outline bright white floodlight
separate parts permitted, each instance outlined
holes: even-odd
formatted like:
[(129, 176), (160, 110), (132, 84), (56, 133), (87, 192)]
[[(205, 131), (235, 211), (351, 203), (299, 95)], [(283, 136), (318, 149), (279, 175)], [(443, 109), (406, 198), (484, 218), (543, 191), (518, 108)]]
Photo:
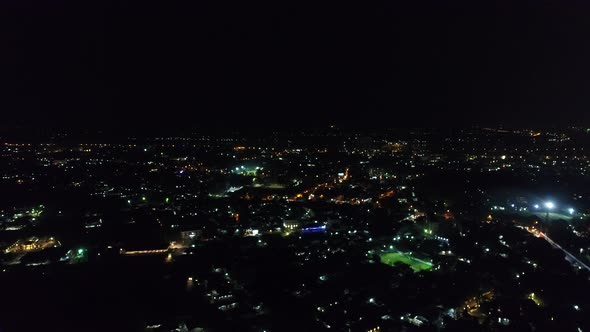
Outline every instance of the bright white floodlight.
[(555, 208), (555, 204), (553, 202), (549, 201), (547, 202), (545, 202), (545, 206), (547, 209), (551, 209)]

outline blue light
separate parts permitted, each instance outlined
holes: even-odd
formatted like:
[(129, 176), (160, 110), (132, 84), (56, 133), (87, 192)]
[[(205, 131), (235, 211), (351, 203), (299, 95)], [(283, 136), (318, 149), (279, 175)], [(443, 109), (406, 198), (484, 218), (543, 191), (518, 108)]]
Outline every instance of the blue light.
[(303, 227), (302, 232), (316, 232), (323, 231), (327, 228), (326, 227), (325, 225), (321, 226), (311, 227), (304, 228)]

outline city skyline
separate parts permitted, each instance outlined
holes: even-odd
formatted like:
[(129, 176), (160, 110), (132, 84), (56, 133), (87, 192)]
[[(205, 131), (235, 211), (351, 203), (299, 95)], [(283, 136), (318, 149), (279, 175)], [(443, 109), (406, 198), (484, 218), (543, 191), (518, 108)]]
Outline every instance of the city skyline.
[(590, 41), (590, 2), (547, 0), (300, 1), (139, 0), (3, 0), (0, 9), (0, 332), (333, 332), (582, 332), (590, 330)]
[(0, 134), (0, 194), (0, 293), (0, 327), (6, 331), (135, 331), (139, 332), (270, 331), (556, 331), (578, 332), (589, 326), (588, 311), (590, 264), (590, 133), (587, 128), (539, 129), (466, 128), (461, 130), (353, 130), (330, 126), (324, 129), (259, 132), (195, 131), (174, 134), (124, 135), (60, 129), (36, 133), (20, 130)]

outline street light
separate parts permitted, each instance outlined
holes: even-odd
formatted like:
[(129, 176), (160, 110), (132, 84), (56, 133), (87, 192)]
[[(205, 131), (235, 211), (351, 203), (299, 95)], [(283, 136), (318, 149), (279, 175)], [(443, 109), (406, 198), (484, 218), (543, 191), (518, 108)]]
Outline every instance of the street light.
[(549, 211), (555, 208), (555, 204), (551, 201), (548, 201), (544, 203), (544, 204), (547, 210), (546, 211), (546, 221), (548, 224), (549, 220)]
[(534, 207), (535, 209), (539, 209), (539, 204), (535, 204)]
[(573, 215), (575, 211), (573, 208), (569, 208), (568, 211), (570, 214), (571, 215)]

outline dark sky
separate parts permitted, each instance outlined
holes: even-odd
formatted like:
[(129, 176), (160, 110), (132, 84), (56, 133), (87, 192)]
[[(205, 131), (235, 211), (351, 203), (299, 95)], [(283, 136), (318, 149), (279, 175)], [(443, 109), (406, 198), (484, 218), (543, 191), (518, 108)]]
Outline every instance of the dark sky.
[(47, 125), (60, 127), (189, 126), (316, 126), (332, 123), (354, 126), (441, 126), (467, 124), (547, 125), (560, 124), (590, 124), (590, 2), (580, 0), (490, 1), (362, 1), (86, 0), (3, 0), (0, 5), (0, 105), (5, 123)]

